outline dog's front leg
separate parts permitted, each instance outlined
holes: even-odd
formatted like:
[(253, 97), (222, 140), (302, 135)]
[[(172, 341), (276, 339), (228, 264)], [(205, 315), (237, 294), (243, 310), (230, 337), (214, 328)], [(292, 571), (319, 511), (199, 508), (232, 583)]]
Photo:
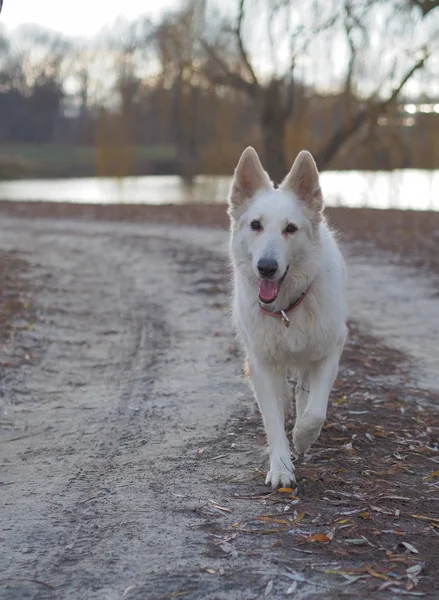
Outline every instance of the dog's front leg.
[(320, 434), (321, 429), (326, 417), (327, 407), (330, 392), (337, 374), (341, 350), (336, 349), (333, 353), (323, 360), (315, 364), (309, 371), (309, 392), (308, 401), (305, 407), (301, 407), (305, 411), (301, 414), (298, 413), (296, 423), (293, 432), (293, 441), (295, 449), (299, 453), (303, 453), (307, 451)]
[(251, 365), (252, 379), (256, 397), (263, 419), (268, 441), (270, 458), (270, 469), (266, 478), (266, 483), (277, 489), (278, 485), (287, 486), (295, 480), (289, 444), (285, 431), (284, 414), (285, 380), (285, 373), (272, 365), (250, 360)]

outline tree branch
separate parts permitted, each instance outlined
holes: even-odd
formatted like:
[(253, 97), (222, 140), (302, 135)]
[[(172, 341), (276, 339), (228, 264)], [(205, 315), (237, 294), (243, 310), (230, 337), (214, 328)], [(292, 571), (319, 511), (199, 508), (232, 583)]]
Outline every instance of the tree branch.
[(245, 79), (238, 73), (230, 69), (224, 59), (221, 58), (215, 50), (203, 39), (199, 39), (200, 43), (208, 55), (221, 70), (223, 74), (215, 74), (207, 71), (207, 77), (214, 83), (227, 86), (235, 89), (239, 89), (244, 91), (252, 97), (256, 95), (258, 87), (252, 82), (250, 82)]
[(303, 33), (304, 29), (302, 25), (298, 26), (295, 32), (291, 34), (290, 41), (290, 61), (286, 93), (284, 110), (285, 118), (289, 118), (293, 112), (294, 108), (294, 104), (295, 82), (294, 73), (297, 57), (307, 51), (308, 46), (316, 37), (320, 33), (333, 26), (339, 16), (335, 15), (325, 22), (319, 24), (311, 31), (309, 35), (304, 41), (300, 49), (295, 50), (295, 46), (298, 40)]
[(351, 136), (359, 130), (362, 125), (368, 121), (376, 120), (378, 116), (386, 112), (390, 105), (394, 102), (405, 85), (415, 73), (423, 67), (425, 62), (429, 58), (429, 53), (425, 53), (424, 56), (415, 63), (404, 76), (398, 85), (387, 99), (377, 103), (368, 106), (362, 110), (356, 115), (345, 122), (340, 129), (337, 130), (321, 150), (317, 153), (315, 157), (317, 165), (321, 169), (325, 168), (330, 161)]
[(352, 91), (352, 79), (356, 57), (356, 49), (354, 41), (352, 35), (352, 20), (351, 7), (350, 0), (346, 0), (344, 6), (345, 14), (344, 25), (345, 31), (350, 53), (349, 58), (346, 77), (344, 89), (346, 95)]
[(239, 5), (238, 21), (235, 33), (237, 39), (240, 56), (250, 76), (252, 81), (255, 86), (259, 87), (259, 83), (253, 68), (244, 47), (242, 37), (242, 26), (244, 15), (244, 8), (245, 0), (240, 0)]

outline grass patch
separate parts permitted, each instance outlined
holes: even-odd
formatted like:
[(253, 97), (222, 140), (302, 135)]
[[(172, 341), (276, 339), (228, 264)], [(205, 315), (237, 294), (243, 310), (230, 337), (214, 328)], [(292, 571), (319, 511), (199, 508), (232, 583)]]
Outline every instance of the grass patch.
[[(169, 169), (175, 161), (176, 151), (173, 146), (140, 146), (119, 148), (76, 146), (68, 146), (52, 144), (39, 145), (35, 144), (0, 144), (0, 179), (43, 177), (93, 176), (103, 174), (111, 176), (113, 167), (112, 158), (118, 154), (131, 158), (125, 166), (127, 175), (151, 174), (158, 163), (169, 163)], [(115, 175), (121, 174), (116, 171)]]

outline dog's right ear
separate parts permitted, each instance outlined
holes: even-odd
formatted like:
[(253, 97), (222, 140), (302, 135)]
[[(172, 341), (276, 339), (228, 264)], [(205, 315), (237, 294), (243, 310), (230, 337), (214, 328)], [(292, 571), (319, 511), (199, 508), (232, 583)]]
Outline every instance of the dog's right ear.
[(241, 207), (259, 191), (264, 189), (269, 190), (273, 187), (267, 174), (264, 170), (257, 154), (253, 147), (247, 147), (242, 154), (234, 173), (234, 177), (229, 197), (229, 203), (228, 213), (232, 218), (237, 216)]

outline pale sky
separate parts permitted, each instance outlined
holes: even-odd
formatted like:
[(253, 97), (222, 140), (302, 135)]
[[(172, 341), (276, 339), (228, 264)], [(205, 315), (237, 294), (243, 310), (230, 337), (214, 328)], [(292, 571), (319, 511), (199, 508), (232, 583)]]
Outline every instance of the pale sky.
[[(9, 31), (24, 23), (34, 23), (63, 33), (68, 36), (77, 37), (90, 37), (112, 24), (120, 17), (131, 20), (141, 15), (146, 15), (156, 21), (165, 11), (176, 8), (186, 0), (3, 0), (3, 9), (0, 15), (0, 26), (4, 25)], [(251, 41), (247, 45), (253, 57), (255, 67), (258, 72), (270, 71), (273, 67), (265, 47), (261, 46), (265, 33), (259, 34), (258, 27), (264, 27), (266, 20), (264, 13), (260, 13), (258, 19), (252, 21), (251, 28), (256, 45), (252, 48)], [(429, 61), (429, 73), (425, 72), (425, 80), (418, 76), (406, 86), (405, 92), (417, 94), (420, 88), (431, 90), (431, 93), (439, 93), (439, 75), (431, 76), (439, 72), (438, 52), (433, 65), (433, 57)], [(317, 75), (326, 87), (331, 86), (339, 79), (332, 63), (328, 70), (328, 76), (325, 80), (325, 68), (315, 75), (313, 69), (308, 68), (309, 56), (304, 56), (297, 64), (297, 69), (302, 78), (310, 84), (315, 84)], [(417, 47), (422, 47), (423, 32), (426, 27), (418, 27), (416, 31), (418, 40)], [(342, 51), (336, 48), (328, 58), (334, 62)], [(228, 0), (220, 0), (219, 5), (223, 8), (228, 5)], [(275, 58), (274, 65), (278, 64), (281, 51)], [(380, 78), (391, 85), (392, 77), (386, 79)], [(430, 35), (431, 39), (439, 40), (439, 36)], [(280, 72), (285, 67), (280, 60)], [(289, 56), (289, 45), (284, 56)], [(430, 18), (431, 30), (434, 23)], [(405, 52), (402, 44), (400, 53)], [(343, 61), (337, 60), (343, 68)], [(316, 53), (318, 48), (316, 43)]]
[(111, 25), (118, 17), (132, 19), (142, 14), (147, 14), (154, 19), (168, 9), (178, 6), (180, 0), (4, 0), (3, 7), (0, 17), (0, 23), (10, 30), (24, 23), (34, 23), (75, 36), (91, 36), (107, 25)]

